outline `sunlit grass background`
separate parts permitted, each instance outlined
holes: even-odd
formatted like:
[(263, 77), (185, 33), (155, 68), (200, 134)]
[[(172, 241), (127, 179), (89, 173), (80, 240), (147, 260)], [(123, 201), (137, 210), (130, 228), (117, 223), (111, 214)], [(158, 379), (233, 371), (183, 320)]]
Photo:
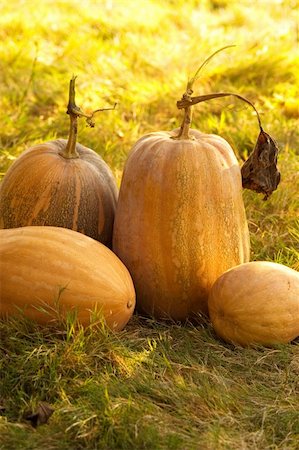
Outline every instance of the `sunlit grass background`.
[[(233, 44), (237, 46), (217, 55), (203, 71), (195, 86), (195, 95), (223, 91), (232, 91), (245, 96), (254, 103), (261, 115), (263, 127), (277, 142), (280, 149), (279, 164), (283, 181), (267, 202), (252, 192), (244, 191), (244, 199), (251, 233), (252, 259), (265, 259), (280, 262), (298, 270), (299, 227), (298, 222), (299, 200), (299, 57), (298, 0), (191, 0), (23, 1), (12, 0), (8, 2), (0, 1), (0, 171), (2, 177), (15, 158), (26, 148), (36, 143), (67, 136), (69, 126), (66, 111), (69, 79), (77, 74), (77, 104), (87, 111), (117, 103), (116, 110), (98, 114), (95, 129), (87, 128), (84, 120), (80, 121), (79, 142), (98, 152), (111, 167), (119, 184), (126, 157), (135, 141), (147, 132), (178, 127), (183, 115), (176, 107), (189, 79), (206, 57), (222, 46)], [(3, 449), (134, 449), (299, 449), (299, 367), (298, 344), (270, 350), (260, 348), (251, 350), (235, 349), (216, 340), (209, 325), (201, 329), (185, 326), (159, 324), (136, 317), (119, 336), (110, 335), (104, 329), (86, 336), (82, 332), (53, 334), (26, 322), (2, 323), (2, 354), (0, 406), (4, 412), (1, 419), (0, 440)], [(205, 132), (221, 134), (232, 145), (241, 164), (253, 148), (258, 132), (257, 118), (248, 106), (232, 99), (222, 99), (195, 106), (193, 126)], [(34, 430), (23, 422), (22, 413), (42, 400), (50, 401), (56, 410), (49, 424)]]

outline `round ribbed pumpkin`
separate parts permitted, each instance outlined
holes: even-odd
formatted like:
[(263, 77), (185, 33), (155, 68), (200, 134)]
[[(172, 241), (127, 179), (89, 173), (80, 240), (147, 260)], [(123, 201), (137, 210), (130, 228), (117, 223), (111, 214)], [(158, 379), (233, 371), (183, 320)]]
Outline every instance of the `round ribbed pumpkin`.
[(67, 141), (63, 139), (58, 140), (34, 146), (23, 153), (12, 165), (4, 177), (0, 189), (0, 228), (10, 228), (34, 225), (54, 226), (69, 228), (87, 235), (109, 246), (111, 245), (113, 224), (117, 197), (117, 188), (112, 174), (106, 163), (93, 151), (77, 143), (75, 148), (78, 153), (78, 158), (68, 158), (61, 155), (66, 146)]
[(16, 159), (5, 175), (0, 188), (0, 228), (12, 228), (33, 225), (53, 226), (69, 228), (87, 235), (101, 242), (107, 246), (111, 246), (114, 217), (118, 193), (116, 182), (109, 167), (97, 153), (76, 142), (77, 124), (77, 116), (83, 115), (74, 103), (74, 78), (70, 90), (70, 101), (68, 110), (71, 120), (70, 135), (68, 140), (60, 139), (38, 145), (28, 149)]
[(136, 289), (138, 310), (158, 318), (170, 317), (176, 320), (183, 320), (198, 313), (208, 314), (208, 293), (215, 280), (226, 270), (236, 265), (249, 260), (249, 236), (242, 195), (242, 186), (240, 169), (232, 148), (225, 140), (218, 136), (187, 129), (182, 132), (155, 132), (142, 137), (135, 145), (126, 162), (122, 178), (113, 232), (113, 249), (130, 271)]
[(0, 313), (2, 317), (18, 314), (22, 311), (25, 316), (42, 324), (49, 324), (58, 316), (64, 316), (69, 312), (76, 312), (78, 321), (84, 326), (88, 325), (92, 318), (93, 311), (97, 311), (103, 317), (110, 328), (116, 330), (121, 330), (132, 316), (135, 304), (135, 290), (129, 273), (124, 265), (111, 250), (102, 244), (80, 233), (68, 229), (55, 227), (35, 226), (0, 230)]
[(299, 272), (278, 263), (259, 261), (253, 261), (233, 268), (227, 271), (218, 278), (211, 289), (208, 302), (210, 317), (217, 335), (226, 341), (246, 346), (253, 344), (262, 344), (267, 345), (287, 343), (299, 336)]

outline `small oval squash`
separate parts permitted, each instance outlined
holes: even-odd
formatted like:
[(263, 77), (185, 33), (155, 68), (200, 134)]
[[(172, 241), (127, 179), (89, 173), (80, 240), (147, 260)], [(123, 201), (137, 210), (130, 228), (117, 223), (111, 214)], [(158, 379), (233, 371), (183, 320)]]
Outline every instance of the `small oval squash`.
[(135, 286), (137, 297), (137, 309), (143, 313), (159, 318), (171, 318), (175, 320), (184, 320), (199, 313), (208, 314), (208, 293), (215, 280), (227, 269), (249, 260), (249, 235), (242, 195), (241, 171), (231, 146), (219, 136), (202, 133), (196, 130), (190, 130), (187, 138), (177, 139), (178, 129), (172, 132), (157, 132), (148, 134), (137, 141), (126, 162), (122, 178), (114, 225), (113, 240), (113, 250), (124, 263), (130, 272)]
[(262, 344), (266, 345), (287, 343), (299, 336), (299, 272), (278, 263), (259, 261), (254, 261), (234, 267), (220, 276), (214, 284), (210, 292), (208, 304), (211, 321), (217, 335), (226, 341), (246, 346), (252, 344)]
[(127, 269), (112, 251), (102, 244), (80, 233), (65, 228), (35, 226), (0, 230), (0, 316), (15, 315), (21, 308), (25, 316), (42, 324), (51, 322), (59, 314), (65, 315), (67, 312), (76, 311), (78, 320), (83, 326), (87, 326), (90, 322), (92, 311), (96, 309), (102, 314), (108, 326), (115, 330), (121, 330), (132, 316), (135, 304), (135, 292), (131, 277)]

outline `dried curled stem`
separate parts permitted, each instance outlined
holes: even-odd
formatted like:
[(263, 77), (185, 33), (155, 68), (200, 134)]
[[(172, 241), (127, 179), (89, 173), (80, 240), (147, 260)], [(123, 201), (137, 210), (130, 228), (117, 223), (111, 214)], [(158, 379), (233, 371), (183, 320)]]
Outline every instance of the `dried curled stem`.
[(181, 107), (185, 110), (184, 115), (183, 121), (181, 125), (180, 130), (177, 136), (173, 136), (173, 139), (177, 139), (179, 140), (186, 139), (188, 140), (193, 139), (189, 132), (192, 120), (192, 102), (193, 86), (196, 81), (199, 77), (199, 74), (203, 68), (215, 55), (228, 48), (234, 47), (236, 45), (227, 45), (217, 50), (207, 58), (204, 61), (197, 70), (193, 77), (188, 81), (185, 93), (183, 95), (181, 100), (185, 105)]
[(193, 91), (193, 85), (198, 78), (201, 70), (215, 55), (223, 50), (235, 45), (230, 45), (219, 49), (206, 59), (201, 65), (194, 75), (188, 82), (186, 91), (177, 103), (178, 109), (184, 109), (184, 118), (178, 134), (172, 139), (192, 139), (189, 133), (192, 117), (192, 108), (195, 104), (217, 98), (229, 96), (233, 96), (249, 104), (255, 111), (259, 125), (260, 131), (255, 147), (253, 151), (243, 165), (241, 169), (243, 187), (249, 189), (265, 194), (264, 200), (267, 199), (277, 187), (280, 181), (280, 174), (277, 168), (277, 162), (278, 148), (274, 140), (263, 130), (259, 113), (253, 104), (247, 99), (241, 95), (229, 92), (222, 92), (192, 97)]
[(267, 200), (274, 190), (276, 190), (280, 181), (280, 173), (277, 168), (277, 164), (278, 148), (274, 140), (263, 130), (259, 113), (253, 104), (249, 100), (238, 94), (227, 92), (223, 93), (216, 93), (198, 96), (197, 97), (183, 96), (181, 100), (177, 102), (177, 107), (180, 109), (186, 109), (198, 103), (221, 97), (229, 96), (233, 96), (249, 104), (254, 110), (258, 120), (260, 131), (255, 147), (253, 151), (243, 165), (241, 169), (243, 187), (255, 191), (255, 192), (264, 194), (264, 200)]
[(95, 127), (94, 115), (99, 112), (109, 110), (114, 110), (116, 106), (116, 102), (113, 107), (103, 108), (97, 109), (90, 114), (85, 113), (76, 105), (75, 98), (75, 88), (76, 76), (73, 76), (70, 81), (69, 88), (69, 99), (66, 113), (70, 116), (70, 128), (68, 140), (66, 146), (64, 150), (59, 153), (65, 158), (70, 159), (79, 158), (79, 155), (76, 149), (77, 135), (77, 122), (79, 117), (85, 117), (87, 124), (91, 127)]
[(215, 93), (204, 95), (193, 97), (189, 97), (187, 98), (183, 96), (182, 99), (177, 102), (177, 105), (178, 109), (184, 109), (188, 107), (190, 107), (198, 103), (210, 100), (216, 98), (224, 97), (229, 96), (233, 96), (245, 102), (251, 106), (254, 110), (257, 116), (258, 121), (260, 129), (261, 130), (263, 129), (262, 128), (260, 116), (257, 110), (253, 104), (247, 99), (238, 94), (227, 92), (223, 92), (225, 93)]

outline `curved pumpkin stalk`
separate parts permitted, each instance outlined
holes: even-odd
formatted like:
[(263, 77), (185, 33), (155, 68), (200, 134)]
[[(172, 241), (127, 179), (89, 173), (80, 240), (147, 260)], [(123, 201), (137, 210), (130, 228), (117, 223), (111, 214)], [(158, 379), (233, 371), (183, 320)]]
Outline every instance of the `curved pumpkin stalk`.
[(243, 187), (265, 195), (264, 200), (268, 199), (274, 190), (276, 190), (280, 181), (280, 173), (277, 168), (276, 163), (277, 165), (278, 148), (274, 140), (263, 130), (259, 113), (253, 104), (249, 100), (238, 94), (227, 92), (222, 93), (215, 93), (187, 98), (183, 96), (181, 100), (177, 102), (177, 108), (182, 109), (190, 108), (195, 104), (217, 98), (228, 96), (233, 96), (249, 104), (254, 110), (258, 120), (260, 131), (255, 147), (248, 159), (246, 160), (241, 169)]
[(250, 101), (238, 94), (227, 92), (223, 92), (225, 93), (215, 93), (204, 95), (194, 97), (184, 98), (184, 95), (181, 100), (177, 102), (177, 105), (178, 109), (184, 109), (189, 106), (192, 106), (198, 103), (210, 100), (216, 98), (229, 96), (233, 96), (245, 102), (251, 106), (254, 110), (257, 116), (258, 121), (259, 125), (261, 131), (263, 131), (261, 123), (260, 115), (254, 105)]
[(208, 64), (208, 63), (215, 55), (228, 48), (234, 47), (236, 45), (227, 45), (217, 50), (207, 58), (204, 61), (197, 70), (193, 77), (188, 81), (186, 90), (182, 97), (182, 101), (184, 101), (184, 105), (185, 106), (181, 107), (185, 109), (183, 121), (178, 135), (173, 137), (173, 139), (193, 139), (189, 132), (192, 120), (192, 108), (191, 110), (192, 102), (191, 96), (193, 93), (193, 87), (194, 83), (198, 80), (200, 72), (204, 66)]
[(182, 99), (177, 102), (178, 109), (184, 109), (184, 118), (178, 134), (174, 139), (192, 139), (189, 133), (192, 119), (192, 106), (198, 103), (221, 97), (233, 96), (249, 104), (255, 111), (258, 121), (260, 132), (255, 147), (253, 151), (243, 165), (241, 169), (243, 187), (261, 193), (265, 194), (264, 201), (268, 198), (277, 187), (280, 181), (280, 173), (277, 168), (277, 162), (278, 148), (274, 140), (263, 130), (259, 113), (253, 104), (246, 98), (238, 94), (227, 92), (214, 93), (192, 97), (193, 91), (193, 84), (199, 77), (199, 73), (204, 66), (218, 53), (226, 49), (234, 46), (233, 44), (219, 49), (206, 59), (201, 65), (194, 75), (188, 82), (186, 92), (183, 94)]

